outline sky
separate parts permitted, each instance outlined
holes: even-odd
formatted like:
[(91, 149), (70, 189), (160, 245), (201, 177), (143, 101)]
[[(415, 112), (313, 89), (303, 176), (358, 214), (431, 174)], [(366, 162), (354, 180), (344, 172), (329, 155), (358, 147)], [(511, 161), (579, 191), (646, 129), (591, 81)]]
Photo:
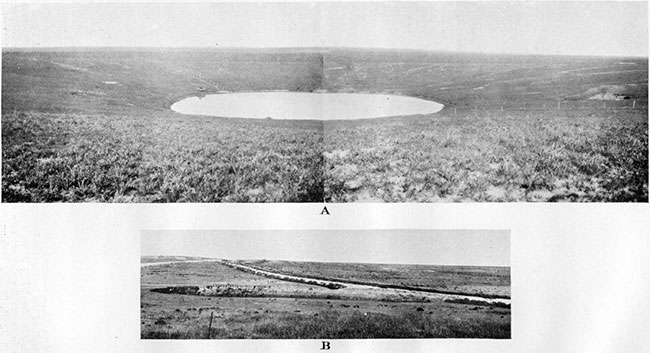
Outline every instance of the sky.
[(254, 259), (335, 262), (417, 264), (446, 265), (501, 266), (510, 266), (510, 232), (505, 230), (278, 230), (256, 231), (232, 230), (198, 231), (151, 231), (142, 231), (141, 240), (141, 256), (157, 256), (166, 255), (206, 257), (230, 259)]
[(46, 4), (2, 3), (2, 47), (72, 47), (101, 46), (124, 47), (360, 47), (496, 53), (641, 56), (648, 56), (648, 14), (646, 2), (494, 2), (412, 2), (368, 2), (346, 3), (342, 2), (226, 3), (80, 3)]

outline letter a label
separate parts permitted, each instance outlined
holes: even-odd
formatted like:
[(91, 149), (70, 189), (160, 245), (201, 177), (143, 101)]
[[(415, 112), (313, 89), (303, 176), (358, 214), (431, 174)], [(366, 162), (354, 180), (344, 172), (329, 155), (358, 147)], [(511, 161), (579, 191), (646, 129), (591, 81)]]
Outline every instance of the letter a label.
[(328, 211), (327, 207), (324, 207), (321, 212), (320, 215), (330, 215), (329, 211)]

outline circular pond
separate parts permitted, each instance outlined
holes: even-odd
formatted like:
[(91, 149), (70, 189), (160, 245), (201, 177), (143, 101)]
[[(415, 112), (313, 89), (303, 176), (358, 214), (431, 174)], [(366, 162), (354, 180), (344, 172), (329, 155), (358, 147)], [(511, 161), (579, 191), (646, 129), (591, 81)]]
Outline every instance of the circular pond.
[(202, 98), (196, 97), (186, 98), (172, 105), (171, 109), (182, 114), (264, 119), (319, 120), (368, 119), (382, 117), (427, 114), (435, 113), (441, 110), (444, 106), (438, 103), (412, 97), (380, 94), (319, 93), (282, 92), (252, 92), (248, 93), (232, 93), (208, 95)]

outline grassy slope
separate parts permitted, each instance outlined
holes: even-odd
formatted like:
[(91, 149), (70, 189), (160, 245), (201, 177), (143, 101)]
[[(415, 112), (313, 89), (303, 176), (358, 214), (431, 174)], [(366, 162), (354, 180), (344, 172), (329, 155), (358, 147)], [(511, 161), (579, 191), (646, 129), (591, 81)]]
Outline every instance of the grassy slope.
[(643, 201), (648, 200), (648, 124), (646, 115), (626, 110), (603, 109), (588, 111), (500, 111), (451, 113), (447, 110), (435, 117), (383, 119), (375, 122), (344, 122), (327, 124), (327, 138), (325, 148), (325, 190), (328, 200), (339, 202), (360, 201), (419, 202), (442, 201)]
[[(105, 114), (117, 115), (125, 114), (137, 117), (143, 113), (148, 116), (154, 112), (166, 112), (171, 104), (184, 97), (197, 94), (197, 87), (204, 88), (206, 94), (221, 91), (262, 90), (285, 89), (295, 91), (310, 91), (322, 86), (321, 55), (309, 52), (299, 53), (249, 52), (236, 52), (205, 50), (75, 50), (71, 51), (3, 51), (2, 66), (3, 73), (2, 88), (2, 101), (3, 113), (15, 110), (62, 113)], [(119, 83), (114, 85), (105, 84), (108, 80)]]
[[(363, 54), (349, 51), (335, 51), (327, 56), (324, 82), (329, 89), (348, 91), (387, 91), (435, 100), (447, 105), (442, 112), (430, 117), (391, 118), (370, 121), (326, 122), (325, 127), (325, 191), (327, 199), (336, 202), (362, 201), (419, 202), (442, 201), (648, 201), (648, 117), (647, 113), (648, 67), (644, 59), (479, 55), (384, 52)], [(601, 101), (589, 99), (602, 91), (626, 95), (632, 99), (621, 101)]]
[[(39, 202), (74, 201), (159, 202), (235, 202), (402, 201), (647, 201), (648, 144), (647, 97), (647, 60), (634, 59), (600, 58), (453, 55), (436, 53), (330, 50), (322, 54), (306, 51), (231, 51), (197, 50), (3, 52), (2, 83), (3, 201)], [(196, 94), (198, 86), (209, 92), (283, 89), (308, 92), (322, 87), (331, 91), (384, 92), (410, 95), (445, 103), (447, 109), (433, 116), (340, 122), (315, 122), (257, 121), (182, 116), (169, 111), (169, 105), (182, 97)], [(587, 98), (605, 92), (629, 95), (633, 99), (617, 102), (592, 101)]]
[(220, 119), (218, 123), (206, 117), (176, 117), (162, 113), (138, 117), (128, 116), (60, 115), (21, 113), (3, 115), (3, 201), (47, 202), (60, 201), (73, 202), (92, 201), (133, 202), (281, 202), (320, 201), (323, 197), (322, 170), (322, 133), (318, 122), (308, 122), (291, 127), (275, 122)]
[(255, 261), (241, 261), (266, 270), (283, 273), (318, 278), (368, 283), (394, 285), (448, 291), (471, 294), (493, 294), (505, 296), (510, 296), (510, 268), (506, 267), (446, 266), (420, 265), (372, 264), (348, 263), (331, 263), (257, 260)]
[[(171, 202), (280, 202), (323, 201), (322, 168), (322, 123), (314, 121), (295, 124), (272, 121), (253, 121), (180, 116), (169, 111), (168, 106), (179, 98), (196, 93), (196, 87), (205, 87), (208, 93), (220, 90), (267, 89), (311, 90), (320, 85), (320, 56), (312, 54), (217, 53), (208, 51), (187, 52), (183, 51), (74, 51), (70, 52), (5, 52), (3, 56), (2, 134), (3, 144), (3, 201), (49, 202), (58, 201)], [(105, 81), (118, 81), (119, 85), (105, 85)]]
[(582, 106), (581, 102), (601, 91), (614, 88), (605, 86), (618, 86), (615, 93), (625, 94), (640, 102), (647, 102), (648, 82), (648, 63), (646, 58), (615, 58), (511, 55), (486, 55), (418, 52), (410, 51), (370, 51), (336, 50), (326, 54), (324, 78), (325, 88), (332, 90), (375, 91), (386, 91), (429, 99), (460, 109), (488, 109), (555, 108), (559, 99), (566, 104), (578, 102), (574, 106)]

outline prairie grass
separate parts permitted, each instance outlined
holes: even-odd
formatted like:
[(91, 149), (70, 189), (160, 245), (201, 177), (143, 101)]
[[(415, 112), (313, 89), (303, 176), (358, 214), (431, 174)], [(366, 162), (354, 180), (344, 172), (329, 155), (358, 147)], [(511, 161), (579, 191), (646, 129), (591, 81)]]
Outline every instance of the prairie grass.
[[(380, 338), (510, 338), (511, 328), (509, 317), (505, 319), (500, 314), (487, 314), (470, 317), (465, 315), (455, 317), (439, 316), (425, 312), (407, 312), (396, 315), (368, 312), (355, 311), (343, 313), (336, 311), (325, 311), (312, 315), (289, 313), (277, 315), (271, 318), (249, 317), (246, 323), (225, 321), (227, 327), (240, 327), (236, 329), (213, 328), (210, 337), (221, 339), (225, 338), (240, 339), (246, 338), (261, 339), (357, 339)], [(196, 339), (207, 338), (207, 326), (203, 329), (196, 327), (175, 329), (149, 328), (142, 331), (142, 339)]]
[(320, 338), (344, 339), (379, 338), (510, 338), (510, 322), (499, 322), (492, 317), (476, 319), (440, 317), (422, 312), (410, 313), (405, 313), (395, 316), (377, 313), (364, 313), (357, 311), (350, 314), (342, 316), (335, 312), (326, 312), (316, 317), (307, 317), (296, 315), (287, 315), (274, 322), (258, 324), (253, 330), (258, 338), (276, 338), (280, 339), (297, 338), (315, 339)]
[(400, 202), (525, 201), (553, 201), (644, 202), (648, 200), (648, 130), (647, 111), (596, 110), (590, 111), (511, 111), (461, 112), (457, 116), (444, 111), (433, 117), (416, 117), (385, 119), (369, 122), (326, 122), (325, 157), (325, 199), (334, 202), (370, 201)]
[(25, 111), (2, 115), (2, 198), (4, 202), (319, 202), (325, 200), (335, 202), (373, 201), (396, 202), (531, 201), (643, 202), (648, 200), (648, 117), (635, 111), (543, 112), (472, 112), (457, 118), (442, 112), (434, 117), (391, 118), (360, 122), (282, 122), (171, 116), (145, 117), (30, 113)]
[(171, 118), (165, 115), (158, 117), (98, 116), (30, 113), (21, 112), (6, 114), (2, 116), (3, 168), (2, 190), (4, 202), (292, 202), (323, 201), (322, 170), (322, 126), (317, 122), (309, 122), (289, 128), (281, 123), (260, 121), (251, 123), (244, 121), (195, 117)]

